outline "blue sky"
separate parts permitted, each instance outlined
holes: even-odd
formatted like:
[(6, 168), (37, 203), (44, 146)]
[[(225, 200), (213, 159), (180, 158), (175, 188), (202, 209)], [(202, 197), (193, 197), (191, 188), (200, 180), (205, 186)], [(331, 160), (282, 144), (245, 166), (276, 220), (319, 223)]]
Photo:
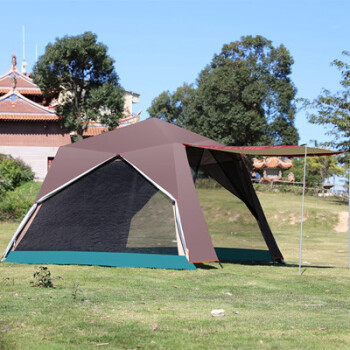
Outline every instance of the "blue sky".
[[(22, 24), (26, 28), (26, 55), (29, 71), (35, 62), (35, 48), (37, 44), (39, 56), (44, 53), (45, 45), (64, 35), (76, 35), (88, 31), (96, 32), (99, 40), (108, 46), (110, 56), (116, 60), (115, 67), (123, 87), (141, 94), (140, 104), (134, 106), (134, 113), (141, 109), (143, 118), (148, 116), (146, 111), (153, 99), (165, 90), (173, 91), (185, 82), (190, 83), (195, 81), (199, 73), (211, 60), (214, 54), (219, 52), (224, 44), (236, 40), (245, 35), (262, 35), (271, 40), (276, 47), (283, 43), (290, 52), (294, 59), (292, 79), (298, 90), (298, 97), (315, 98), (324, 86), (334, 92), (339, 90), (340, 73), (329, 63), (336, 58), (341, 58), (342, 50), (349, 50), (350, 24), (348, 18), (350, 11), (350, 0), (295, 0), (291, 1), (275, 0), (216, 1), (202, 0), (135, 0), (131, 1), (105, 0), (95, 1), (79, 0), (44, 1), (40, 0), (24, 1), (2, 2), (2, 25), (3, 31), (0, 54), (0, 72), (6, 72), (10, 66), (12, 51), (16, 52), (19, 64), (22, 60)], [(304, 112), (297, 113), (296, 124), (300, 134), (300, 143), (309, 143), (313, 138), (321, 142), (329, 139), (325, 134), (326, 129), (308, 123)]]

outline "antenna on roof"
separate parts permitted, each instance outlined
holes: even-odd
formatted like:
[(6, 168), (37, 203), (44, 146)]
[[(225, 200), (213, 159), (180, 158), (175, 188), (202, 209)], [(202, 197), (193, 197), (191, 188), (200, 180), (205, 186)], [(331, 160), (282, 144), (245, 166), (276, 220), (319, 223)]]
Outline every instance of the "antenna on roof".
[(38, 60), (38, 44), (36, 44), (35, 47), (35, 56), (36, 54), (35, 58), (35, 62), (39, 61)]
[(22, 31), (22, 35), (23, 51), (23, 58), (22, 62), (21, 71), (22, 73), (26, 73), (26, 69), (27, 63), (25, 59), (25, 27), (23, 24)]

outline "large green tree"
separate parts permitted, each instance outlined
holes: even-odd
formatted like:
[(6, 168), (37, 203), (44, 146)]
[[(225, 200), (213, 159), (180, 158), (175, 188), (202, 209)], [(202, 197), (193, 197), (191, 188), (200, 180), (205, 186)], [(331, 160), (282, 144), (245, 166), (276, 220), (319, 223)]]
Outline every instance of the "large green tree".
[[(330, 128), (328, 132), (333, 138), (332, 144), (339, 149), (349, 152), (350, 150), (350, 65), (342, 60), (335, 60), (331, 63), (341, 72), (341, 80), (340, 82), (342, 90), (336, 93), (331, 93), (328, 89), (323, 89), (321, 94), (317, 98), (312, 101), (306, 101), (306, 107), (312, 109), (308, 116), (311, 123), (328, 126)], [(347, 59), (350, 55), (350, 52), (344, 50), (343, 54)]]
[(66, 36), (62, 38), (57, 38), (55, 42), (47, 45), (45, 52), (39, 59), (33, 70), (35, 83), (42, 89), (44, 96), (50, 99), (58, 96), (57, 114), (63, 116), (64, 126), (70, 131), (76, 131), (80, 138), (91, 120), (99, 120), (113, 128), (118, 125), (118, 120), (122, 117), (123, 109), (123, 92), (120, 86), (118, 77), (114, 67), (114, 61), (107, 53), (107, 46), (97, 41), (97, 36), (89, 31), (83, 34), (75, 36)]
[(275, 48), (270, 41), (261, 36), (245, 36), (239, 41), (224, 45), (220, 53), (215, 55), (211, 63), (201, 71), (195, 85), (184, 85), (172, 93), (164, 92), (154, 99), (148, 111), (151, 116), (160, 118), (177, 124), (228, 145), (288, 144), (296, 144), (299, 138), (294, 122), (296, 109), (294, 103), (296, 90), (290, 78), (293, 60), (288, 51), (283, 45)]
[(185, 84), (178, 88), (173, 94), (168, 91), (162, 92), (159, 96), (154, 99), (150, 108), (147, 110), (150, 116), (158, 118), (182, 127), (188, 127), (190, 123), (191, 114), (195, 112), (196, 89), (191, 85)]

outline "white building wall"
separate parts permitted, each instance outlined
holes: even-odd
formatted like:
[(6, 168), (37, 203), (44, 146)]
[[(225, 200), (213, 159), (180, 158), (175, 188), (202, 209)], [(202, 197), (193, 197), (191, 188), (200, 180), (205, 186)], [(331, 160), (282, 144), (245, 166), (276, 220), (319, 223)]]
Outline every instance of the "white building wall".
[(48, 157), (55, 157), (59, 147), (48, 147), (26, 146), (0, 146), (0, 153), (10, 155), (14, 158), (19, 158), (29, 165), (32, 169), (35, 174), (35, 181), (43, 181), (47, 173), (48, 169)]
[(133, 114), (133, 110), (132, 105), (135, 103), (139, 103), (139, 97), (140, 95), (136, 93), (128, 91), (124, 91), (124, 110), (130, 112), (131, 116)]

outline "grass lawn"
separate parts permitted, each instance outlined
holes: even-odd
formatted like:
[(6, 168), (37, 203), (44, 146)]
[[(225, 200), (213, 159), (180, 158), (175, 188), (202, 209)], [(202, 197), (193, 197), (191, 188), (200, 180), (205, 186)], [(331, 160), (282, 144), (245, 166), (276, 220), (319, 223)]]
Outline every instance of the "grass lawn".
[[(350, 273), (347, 267), (347, 226), (341, 224), (348, 206), (336, 201), (307, 197), (304, 226), (303, 275), (298, 276), (298, 268), (293, 265), (298, 262), (301, 197), (283, 194), (261, 193), (259, 197), (280, 248), (287, 262), (287, 266), (224, 264), (223, 270), (215, 264), (192, 271), (183, 271), (102, 267), (92, 266), (48, 266), (58, 286), (54, 289), (34, 288), (29, 284), (37, 267), (30, 265), (0, 263), (0, 349), (94, 349), (98, 348), (123, 349), (350, 349)], [(249, 232), (255, 232), (255, 223), (250, 220), (245, 208), (221, 190), (202, 190), (198, 191), (214, 242), (222, 245), (227, 239), (243, 246), (255, 245), (254, 240), (249, 240)], [(3, 222), (0, 226), (0, 252), (4, 250), (18, 224)], [(210, 315), (212, 309), (225, 309), (225, 317), (215, 318)]]

